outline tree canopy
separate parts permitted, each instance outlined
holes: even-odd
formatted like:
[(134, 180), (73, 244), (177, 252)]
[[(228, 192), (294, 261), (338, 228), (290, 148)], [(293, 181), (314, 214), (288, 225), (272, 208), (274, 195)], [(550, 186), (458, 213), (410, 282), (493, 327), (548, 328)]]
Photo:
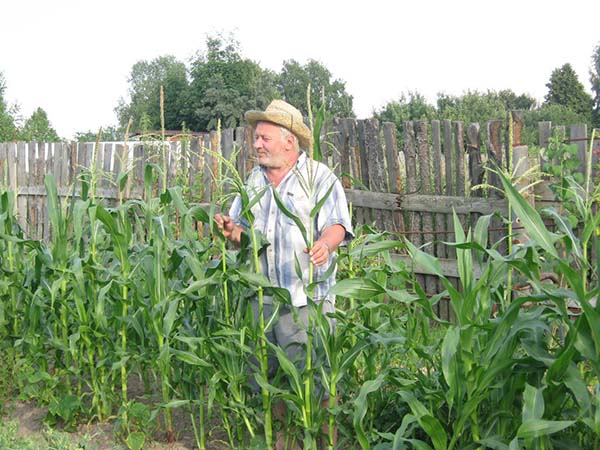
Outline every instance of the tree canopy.
[(591, 114), (593, 103), (591, 96), (586, 92), (571, 65), (568, 63), (553, 71), (549, 81), (546, 85), (548, 92), (545, 98), (545, 105), (562, 105), (579, 114)]
[(274, 74), (268, 70), (264, 70), (256, 63), (242, 56), (239, 43), (232, 36), (226, 37), (207, 37), (207, 51), (199, 54), (192, 62), (190, 73), (191, 77), (189, 101), (191, 106), (190, 111), (190, 117), (187, 123), (189, 128), (196, 131), (214, 129), (220, 119), (222, 127), (235, 127), (242, 124), (245, 111), (252, 109), (264, 109), (277, 94), (274, 84)]
[(5, 102), (4, 93), (6, 88), (6, 84), (3, 72), (0, 72), (0, 142), (12, 141), (16, 139), (16, 133), (17, 129), (15, 123), (14, 118), (10, 111), (6, 101)]
[(159, 94), (161, 84), (164, 90), (164, 104), (165, 128), (175, 130), (188, 129), (194, 131), (203, 131), (215, 129), (219, 120), (222, 127), (235, 127), (243, 124), (245, 112), (252, 109), (263, 109), (275, 98), (282, 98), (291, 103), (307, 115), (307, 87), (311, 85), (311, 103), (318, 108), (324, 99), (328, 114), (353, 118), (352, 97), (345, 90), (345, 84), (342, 80), (334, 79), (330, 71), (321, 63), (310, 59), (304, 66), (293, 60), (286, 61), (280, 73), (264, 69), (257, 63), (243, 56), (239, 42), (232, 36), (215, 35), (207, 37), (205, 51), (199, 52), (191, 60), (188, 67), (170, 55), (157, 58), (151, 61), (138, 61), (132, 68), (129, 80), (129, 103), (122, 99), (116, 110), (121, 128), (125, 128), (131, 117), (131, 129), (135, 131), (160, 130), (160, 109)]
[(122, 98), (115, 110), (120, 124), (125, 129), (131, 119), (132, 122), (130, 129), (134, 131), (153, 131), (161, 129), (160, 98), (160, 87), (163, 86), (163, 91), (166, 129), (180, 129), (187, 116), (187, 99), (189, 86), (187, 76), (187, 70), (185, 64), (178, 61), (172, 54), (158, 57), (150, 61), (139, 61), (133, 65), (129, 78), (130, 88), (129, 86), (130, 103), (126, 103)]
[(27, 141), (50, 142), (58, 142), (61, 140), (57, 133), (51, 125), (46, 112), (41, 108), (39, 106), (25, 122), (22, 128), (19, 132), (19, 140)]
[(298, 108), (304, 115), (308, 115), (308, 106), (307, 91), (310, 84), (310, 100), (313, 107), (320, 107), (324, 102), (327, 113), (337, 117), (355, 117), (353, 110), (353, 97), (345, 91), (345, 82), (338, 79), (332, 80), (332, 74), (324, 65), (315, 60), (311, 59), (303, 65), (292, 59), (284, 62), (283, 67), (278, 77), (277, 86), (279, 93), (284, 100)]

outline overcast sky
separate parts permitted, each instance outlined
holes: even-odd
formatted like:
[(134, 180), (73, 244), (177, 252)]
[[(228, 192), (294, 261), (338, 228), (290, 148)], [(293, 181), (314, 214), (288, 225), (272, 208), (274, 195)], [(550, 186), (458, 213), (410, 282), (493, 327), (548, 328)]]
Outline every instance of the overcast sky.
[(589, 78), (592, 54), (600, 41), (600, 0), (503, 0), (498, 2), (466, 0), (361, 1), (309, 0), (290, 2), (275, 1), (93, 0), (5, 0), (0, 10), (0, 68), (7, 86), (5, 97), (9, 104), (19, 104), (21, 115), (26, 118), (38, 107), (42, 107), (60, 136), (68, 139), (80, 131), (97, 131), (100, 126), (117, 125), (114, 109), (122, 97), (127, 99), (129, 73), (136, 62), (171, 54), (184, 63), (205, 45), (206, 35), (232, 32), (240, 42), (243, 55), (257, 62), (264, 68), (280, 71), (283, 61), (292, 58), (303, 64), (310, 58), (320, 61), (338, 78), (346, 82), (346, 91), (354, 97), (354, 109), (359, 118), (368, 117), (376, 109), (410, 91), (418, 91), (434, 103), (438, 92), (460, 95), (468, 90), (478, 91), (511, 89), (518, 94), (525, 93), (543, 101), (551, 71), (569, 62), (587, 91), (591, 93)]

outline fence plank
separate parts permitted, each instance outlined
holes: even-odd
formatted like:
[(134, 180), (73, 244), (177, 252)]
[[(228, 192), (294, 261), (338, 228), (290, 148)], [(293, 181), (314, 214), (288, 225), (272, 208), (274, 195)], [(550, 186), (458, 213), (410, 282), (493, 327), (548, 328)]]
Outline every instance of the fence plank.
[(582, 162), (578, 169), (579, 172), (585, 175), (587, 165), (588, 155), (588, 150), (587, 146), (588, 142), (586, 141), (587, 135), (587, 125), (572, 125), (570, 128), (570, 141), (578, 147), (577, 159)]
[(368, 187), (370, 186), (370, 182), (369, 163), (368, 154), (367, 150), (365, 146), (365, 120), (358, 120), (356, 123), (356, 129), (357, 141), (358, 145), (357, 147), (359, 152), (358, 155), (357, 162), (360, 168), (360, 179), (363, 184)]
[[(408, 194), (416, 194), (419, 190), (418, 184), (417, 167), (416, 138), (413, 122), (409, 121), (404, 122), (404, 149), (406, 169), (407, 178), (406, 179), (406, 188)], [(420, 216), (413, 212), (408, 213), (408, 231), (411, 232), (421, 231), (421, 225)], [(420, 234), (413, 234), (411, 240), (415, 245), (420, 246), (422, 242)]]
[[(395, 124), (390, 122), (386, 122), (383, 129), (388, 171), (389, 187), (389, 192), (394, 193), (402, 193), (402, 179), (400, 169), (399, 156), (399, 152), (397, 147), (396, 130)], [(389, 231), (397, 232), (405, 230), (404, 218), (401, 212), (392, 214), (393, 228)]]
[(8, 177), (7, 184), (16, 194), (18, 184), (17, 179), (17, 175), (18, 171), (16, 154), (17, 150), (17, 143), (6, 143), (6, 153), (7, 161)]
[[(475, 197), (482, 197), (483, 193), (482, 189), (472, 189), (479, 185), (483, 182), (484, 172), (482, 162), (480, 144), (480, 129), (479, 124), (470, 124), (467, 130), (468, 178), (470, 181), (470, 188), (469, 195)], [(470, 223), (473, 228), (478, 219), (479, 215), (475, 213), (470, 213)]]
[(445, 170), (445, 178), (446, 182), (445, 191), (446, 195), (455, 195), (455, 171), (453, 157), (454, 153), (453, 149), (452, 130), (451, 120), (443, 120), (442, 150), (444, 154)]

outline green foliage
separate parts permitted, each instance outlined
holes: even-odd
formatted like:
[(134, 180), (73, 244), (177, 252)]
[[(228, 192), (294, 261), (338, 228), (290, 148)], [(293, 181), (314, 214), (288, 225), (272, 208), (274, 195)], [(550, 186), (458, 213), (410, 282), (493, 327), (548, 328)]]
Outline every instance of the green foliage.
[(275, 76), (272, 72), (263, 69), (256, 63), (242, 56), (239, 43), (232, 36), (226, 37), (219, 35), (212, 37), (208, 37), (206, 43), (206, 52), (198, 55), (191, 63), (190, 75), (192, 80), (190, 84), (190, 95), (189, 99), (191, 107), (189, 119), (185, 122), (189, 128), (196, 131), (215, 129), (219, 120), (225, 129), (242, 125), (244, 112), (251, 109), (264, 109), (272, 99), (276, 97), (276, 92), (274, 84)]
[(437, 118), (437, 112), (434, 106), (430, 105), (424, 97), (417, 92), (410, 92), (407, 98), (403, 93), (398, 100), (389, 102), (379, 111), (374, 113), (374, 117), (383, 122), (394, 122), (399, 133), (403, 131), (403, 122), (413, 120), (431, 120)]
[[(165, 128), (171, 130), (181, 130), (184, 124), (191, 131), (202, 131), (216, 129), (219, 122), (224, 129), (244, 125), (244, 112), (253, 109), (263, 109), (275, 98), (282, 97), (308, 116), (307, 87), (311, 85), (311, 94), (317, 106), (323, 106), (334, 115), (342, 117), (354, 117), (352, 98), (345, 90), (345, 83), (338, 79), (332, 79), (332, 74), (323, 64), (310, 59), (304, 66), (293, 60), (286, 61), (280, 73), (261, 68), (259, 64), (243, 56), (239, 42), (232, 35), (226, 36), (219, 34), (206, 38), (206, 49), (195, 56), (187, 67), (172, 56), (163, 56), (150, 61), (139, 61), (132, 68), (129, 80), (129, 102), (122, 99), (116, 109), (121, 129), (125, 128), (131, 118), (133, 132), (152, 132), (160, 129), (160, 85), (164, 90), (164, 106)], [(90, 133), (82, 133), (77, 140), (90, 138)]]
[(171, 55), (157, 57), (150, 61), (139, 61), (133, 65), (129, 79), (129, 103), (122, 98), (115, 110), (122, 128), (126, 128), (131, 118), (131, 131), (155, 131), (161, 129), (160, 106), (160, 87), (163, 86), (165, 115), (165, 129), (181, 130), (182, 123), (187, 119), (189, 112), (187, 108), (189, 85), (186, 66)]
[(465, 123), (484, 122), (488, 120), (498, 119), (502, 119), (506, 117), (507, 105), (506, 99), (491, 90), (486, 93), (474, 92), (469, 91), (461, 96), (449, 96), (442, 94), (438, 94), (437, 109), (440, 119), (460, 120)]
[(48, 142), (58, 142), (61, 140), (54, 129), (53, 129), (46, 113), (43, 109), (38, 107), (32, 114), (31, 117), (26, 120), (22, 128), (19, 130), (18, 135), (19, 140), (27, 141)]
[(559, 135), (554, 135), (550, 140), (545, 154), (543, 155), (544, 161), (542, 169), (550, 178), (550, 188), (565, 209), (566, 217), (569, 221), (571, 227), (576, 228), (580, 219), (577, 217), (573, 201), (576, 194), (570, 187), (573, 182), (582, 185), (584, 181), (584, 176), (581, 170), (582, 161), (578, 157), (578, 146), (574, 144), (567, 144), (563, 142), (563, 137)]
[(293, 59), (284, 61), (282, 69), (277, 78), (277, 87), (280, 94), (283, 99), (297, 108), (307, 117), (309, 113), (309, 107), (307, 99), (307, 91), (310, 85), (310, 97), (317, 107), (324, 107), (330, 116), (339, 117), (355, 117), (352, 104), (354, 98), (345, 91), (345, 82), (339, 79), (332, 80), (332, 74), (323, 64), (311, 58), (303, 65)]
[(562, 105), (567, 107), (576, 113), (581, 114), (588, 117), (588, 123), (593, 106), (593, 101), (590, 95), (585, 91), (584, 87), (578, 79), (577, 75), (570, 64), (568, 63), (554, 70), (551, 75), (549, 82), (546, 85), (548, 92), (545, 97), (545, 104), (550, 105)]
[(14, 115), (10, 110), (4, 98), (4, 93), (6, 88), (6, 84), (3, 72), (0, 72), (0, 142), (4, 142), (16, 140), (16, 135), (17, 129), (15, 124)]
[(108, 127), (103, 127), (95, 132), (90, 130), (83, 132), (75, 132), (75, 140), (78, 142), (95, 142), (98, 140), (101, 142), (106, 142), (125, 141), (124, 130), (119, 127), (113, 126), (106, 126)]

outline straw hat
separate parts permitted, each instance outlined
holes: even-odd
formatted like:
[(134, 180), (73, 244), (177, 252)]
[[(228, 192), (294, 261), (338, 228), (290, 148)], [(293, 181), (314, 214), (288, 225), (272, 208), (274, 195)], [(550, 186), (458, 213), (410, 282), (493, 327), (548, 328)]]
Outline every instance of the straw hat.
[(273, 123), (284, 127), (293, 133), (298, 139), (300, 147), (306, 149), (310, 148), (312, 140), (312, 134), (310, 130), (305, 124), (301, 112), (293, 106), (282, 100), (273, 100), (268, 106), (264, 112), (252, 110), (245, 113), (245, 118), (252, 127), (255, 127), (257, 122), (264, 121)]

